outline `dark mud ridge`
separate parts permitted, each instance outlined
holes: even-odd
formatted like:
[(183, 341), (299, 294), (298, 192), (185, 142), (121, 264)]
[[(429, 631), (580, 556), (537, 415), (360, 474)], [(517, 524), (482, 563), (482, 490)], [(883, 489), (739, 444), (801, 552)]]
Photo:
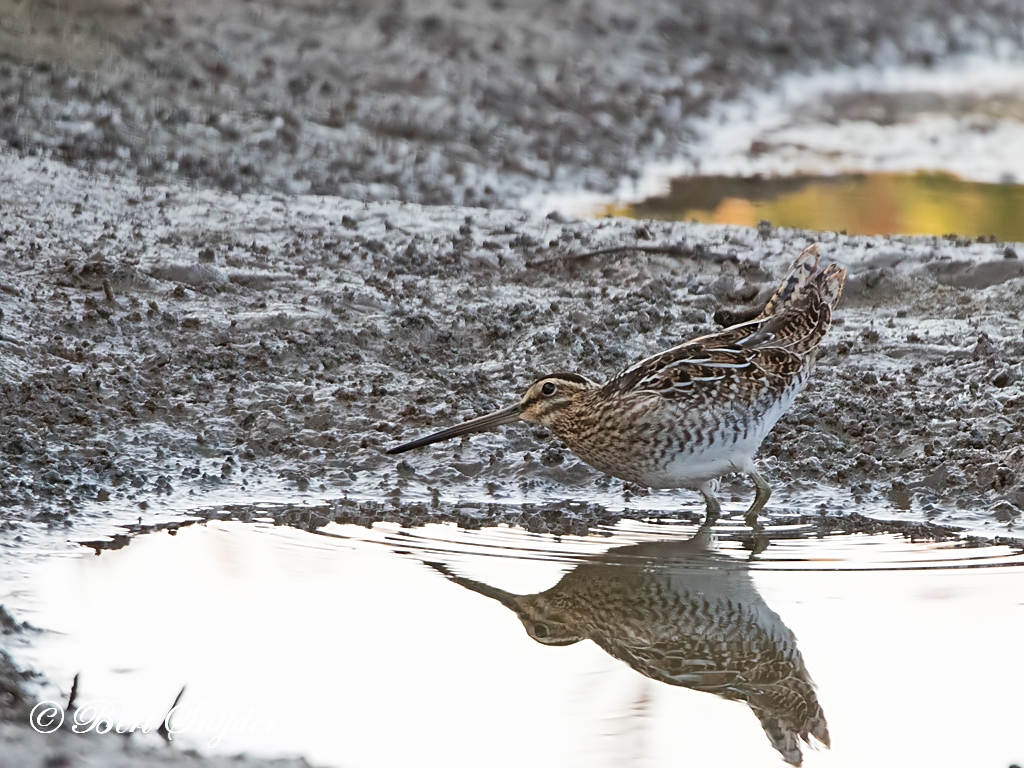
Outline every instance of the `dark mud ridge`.
[[(382, 509), (380, 503), (343, 500), (316, 505), (275, 505), (261, 504), (227, 505), (192, 510), (188, 518), (148, 524), (134, 523), (120, 526), (117, 532), (98, 540), (84, 540), (79, 543), (99, 553), (126, 548), (137, 536), (164, 531), (174, 534), (180, 529), (210, 521), (267, 522), (315, 533), (331, 523), (371, 528), (375, 523), (388, 522), (409, 529), (432, 523), (453, 523), (466, 530), (505, 525), (519, 527), (534, 533), (546, 533), (555, 536), (611, 535), (612, 526), (630, 515), (607, 510), (599, 505), (565, 502), (537, 506), (528, 504), (513, 507), (499, 504), (434, 504), (430, 510), (424, 505), (414, 504), (395, 509)], [(845, 515), (775, 515), (770, 526), (757, 536), (752, 536), (749, 527), (718, 528), (715, 534), (719, 540), (736, 540), (751, 545), (769, 545), (774, 540), (856, 534), (897, 534), (911, 541), (956, 542), (965, 547), (1003, 546), (1024, 551), (1024, 539), (1014, 536), (983, 537), (969, 534), (962, 528), (912, 520), (882, 520), (853, 512)], [(685, 512), (672, 518), (672, 524), (681, 519), (696, 524), (702, 523), (703, 513)], [(663, 518), (649, 522), (670, 522)]]

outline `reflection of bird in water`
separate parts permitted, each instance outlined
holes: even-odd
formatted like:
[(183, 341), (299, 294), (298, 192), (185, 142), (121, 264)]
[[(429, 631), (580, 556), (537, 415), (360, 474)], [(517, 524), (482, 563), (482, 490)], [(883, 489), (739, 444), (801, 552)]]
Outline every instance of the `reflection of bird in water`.
[(802, 763), (801, 740), (809, 743), (811, 735), (827, 746), (829, 737), (826, 721), (792, 632), (764, 602), (751, 581), (747, 563), (714, 553), (709, 546), (709, 532), (704, 529), (688, 541), (665, 541), (619, 547), (573, 569), (548, 591), (533, 595), (518, 595), (451, 573), (444, 565), (430, 564), (453, 581), (473, 591), (495, 599), (516, 613), (530, 636), (544, 645), (567, 645), (589, 639), (648, 678), (748, 703), (774, 747), (789, 764)]
[(602, 385), (574, 373), (554, 373), (533, 383), (519, 403), (388, 450), (389, 455), (521, 420), (548, 427), (580, 458), (598, 470), (633, 483), (654, 488), (699, 488), (706, 502), (708, 521), (717, 518), (721, 508), (713, 493), (717, 479), (731, 472), (745, 472), (756, 485), (756, 497), (746, 514), (747, 523), (754, 525), (772, 490), (754, 467), (754, 457), (763, 440), (806, 385), (818, 346), (828, 330), (847, 272), (834, 264), (818, 272), (818, 247), (812, 244), (797, 259), (759, 317), (689, 341), (630, 366)]

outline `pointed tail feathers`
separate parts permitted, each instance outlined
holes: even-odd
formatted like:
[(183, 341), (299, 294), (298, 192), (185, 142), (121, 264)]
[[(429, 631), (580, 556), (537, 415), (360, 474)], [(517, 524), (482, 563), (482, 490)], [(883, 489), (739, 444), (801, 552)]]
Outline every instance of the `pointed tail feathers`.
[(783, 310), (786, 306), (799, 300), (804, 295), (807, 286), (817, 269), (819, 258), (819, 249), (817, 244), (812, 244), (799, 255), (791, 267), (789, 272), (769, 300), (761, 314), (762, 317), (769, 317)]
[(835, 309), (841, 297), (847, 274), (846, 269), (836, 264), (831, 264), (815, 276), (815, 282), (822, 301), (829, 305), (831, 309)]
[(767, 303), (760, 317), (765, 318), (781, 313), (790, 307), (802, 305), (809, 295), (814, 295), (834, 309), (841, 295), (847, 271), (835, 263), (818, 272), (819, 256), (819, 247), (816, 243), (807, 247), (795, 260), (788, 273)]

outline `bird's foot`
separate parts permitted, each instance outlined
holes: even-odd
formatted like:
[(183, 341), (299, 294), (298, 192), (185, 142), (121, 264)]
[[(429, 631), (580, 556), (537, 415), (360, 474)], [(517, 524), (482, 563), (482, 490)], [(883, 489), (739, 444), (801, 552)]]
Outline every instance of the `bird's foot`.
[(712, 524), (720, 518), (721, 514), (721, 506), (714, 494), (717, 484), (715, 481), (708, 481), (700, 486), (700, 491), (706, 503), (706, 511), (703, 526), (707, 526)]
[(771, 496), (771, 488), (757, 470), (752, 460), (745, 466), (745, 471), (754, 483), (755, 487), (755, 499), (745, 514), (744, 517), (745, 522), (753, 528), (757, 528), (759, 524), (757, 521), (758, 513), (764, 508)]
[(760, 554), (767, 549), (770, 543), (769, 538), (762, 527), (758, 525), (753, 528), (750, 536), (744, 539), (742, 543), (743, 547), (751, 552), (751, 558)]

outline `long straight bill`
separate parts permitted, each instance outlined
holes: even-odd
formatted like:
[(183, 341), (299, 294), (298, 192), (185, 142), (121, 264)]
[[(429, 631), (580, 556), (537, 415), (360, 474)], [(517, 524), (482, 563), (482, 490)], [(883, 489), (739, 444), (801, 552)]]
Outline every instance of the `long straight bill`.
[(440, 572), (448, 579), (474, 592), (496, 600), (512, 610), (518, 613), (520, 608), (516, 601), (516, 595), (484, 583), (456, 575), (445, 564), (433, 562), (425, 562), (426, 565)]
[(521, 413), (520, 405), (516, 404), (430, 435), (398, 446), (387, 451), (389, 455), (397, 454), (461, 436), (466, 434), (485, 431), (501, 425), (519, 420)]

